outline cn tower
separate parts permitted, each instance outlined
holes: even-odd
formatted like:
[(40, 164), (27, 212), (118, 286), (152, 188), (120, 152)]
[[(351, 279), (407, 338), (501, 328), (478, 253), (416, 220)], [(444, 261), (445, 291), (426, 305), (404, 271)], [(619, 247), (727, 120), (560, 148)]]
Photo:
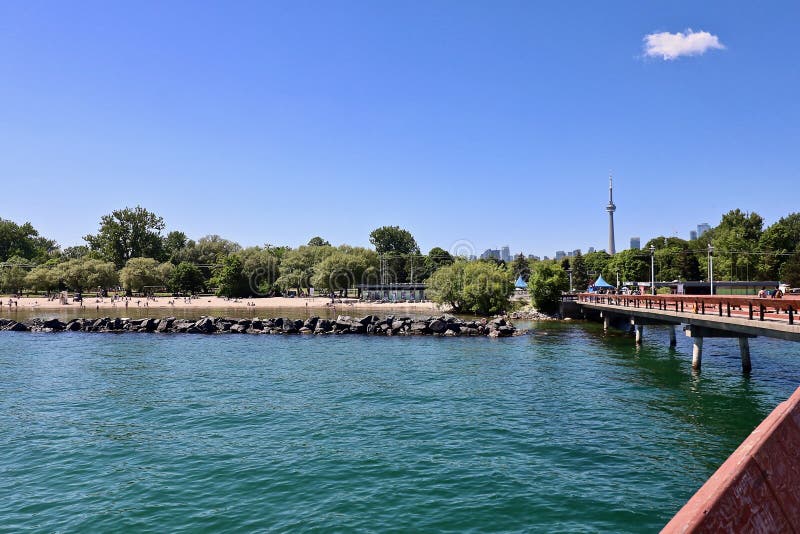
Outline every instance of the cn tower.
[(612, 176), (609, 174), (609, 201), (606, 210), (609, 215), (609, 224), (608, 247), (608, 252), (611, 256), (615, 254), (615, 245), (614, 222), (614, 214), (616, 207), (613, 201), (613, 187)]

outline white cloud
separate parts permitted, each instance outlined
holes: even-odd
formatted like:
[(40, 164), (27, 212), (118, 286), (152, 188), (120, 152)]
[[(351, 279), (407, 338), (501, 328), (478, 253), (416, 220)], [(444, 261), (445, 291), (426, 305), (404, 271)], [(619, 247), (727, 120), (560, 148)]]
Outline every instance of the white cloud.
[(685, 33), (680, 32), (674, 33), (665, 32), (648, 34), (643, 39), (645, 43), (644, 50), (645, 55), (651, 57), (661, 57), (665, 60), (674, 60), (681, 56), (701, 55), (710, 49), (724, 49), (725, 47), (719, 40), (717, 36), (705, 31), (694, 32), (688, 28)]

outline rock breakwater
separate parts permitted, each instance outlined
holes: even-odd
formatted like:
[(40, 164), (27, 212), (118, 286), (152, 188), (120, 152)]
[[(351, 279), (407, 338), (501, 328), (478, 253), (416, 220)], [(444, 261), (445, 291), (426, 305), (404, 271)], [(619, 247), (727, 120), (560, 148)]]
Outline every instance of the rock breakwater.
[(358, 318), (340, 315), (335, 320), (312, 317), (304, 320), (287, 318), (249, 319), (218, 317), (202, 317), (196, 320), (170, 317), (157, 319), (153, 318), (136, 319), (126, 318), (79, 318), (64, 322), (59, 319), (34, 319), (23, 322), (0, 318), (0, 330), (22, 332), (92, 332), (115, 333), (133, 332), (140, 333), (233, 334), (312, 334), (316, 335), (337, 334), (357, 334), (383, 336), (409, 335), (509, 337), (520, 333), (514, 326), (503, 318), (467, 321), (450, 315), (422, 318), (368, 315)]

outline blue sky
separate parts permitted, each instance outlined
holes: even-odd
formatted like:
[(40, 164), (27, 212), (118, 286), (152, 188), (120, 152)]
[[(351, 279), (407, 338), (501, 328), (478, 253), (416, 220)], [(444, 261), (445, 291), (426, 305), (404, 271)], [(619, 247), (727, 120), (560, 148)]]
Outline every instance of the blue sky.
[[(687, 235), (698, 222), (716, 223), (723, 212), (736, 207), (762, 214), (769, 223), (797, 209), (800, 172), (800, 59), (795, 37), (800, 3), (470, 2), (460, 0), (423, 2), (128, 2), (0, 2), (0, 172), (3, 218), (30, 222), (64, 246), (82, 243), (82, 235), (96, 230), (100, 216), (116, 208), (140, 204), (163, 216), (169, 229), (179, 229), (196, 238), (213, 232), (248, 245), (264, 243), (298, 245), (318, 234), (337, 244), (367, 245), (369, 232), (380, 225), (399, 225), (413, 232), (423, 250), (468, 241), (477, 251), (508, 244), (512, 250), (551, 256), (555, 250), (606, 246), (607, 173), (614, 172), (618, 250), (627, 247), (629, 236)], [(716, 37), (723, 48), (671, 59), (644, 55), (645, 36), (689, 29)]]

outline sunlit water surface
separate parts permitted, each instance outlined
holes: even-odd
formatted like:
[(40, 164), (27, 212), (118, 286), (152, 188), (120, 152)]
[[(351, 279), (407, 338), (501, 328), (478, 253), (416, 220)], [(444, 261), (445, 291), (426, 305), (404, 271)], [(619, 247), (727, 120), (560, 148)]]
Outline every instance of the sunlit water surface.
[(2, 529), (54, 531), (306, 530), (373, 531), (445, 530), (458, 531), (654, 531), (662, 526), (764, 417), (800, 384), (800, 345), (760, 339), (751, 340), (754, 373), (748, 378), (741, 375), (736, 340), (706, 340), (703, 373), (691, 373), (688, 340), (680, 335), (677, 350), (668, 349), (665, 329), (647, 329), (644, 346), (637, 349), (629, 335), (604, 335), (594, 324), (535, 324), (533, 335), (508, 339), (446, 338), (375, 338), (363, 336), (298, 336), (0, 333), (0, 524)]

